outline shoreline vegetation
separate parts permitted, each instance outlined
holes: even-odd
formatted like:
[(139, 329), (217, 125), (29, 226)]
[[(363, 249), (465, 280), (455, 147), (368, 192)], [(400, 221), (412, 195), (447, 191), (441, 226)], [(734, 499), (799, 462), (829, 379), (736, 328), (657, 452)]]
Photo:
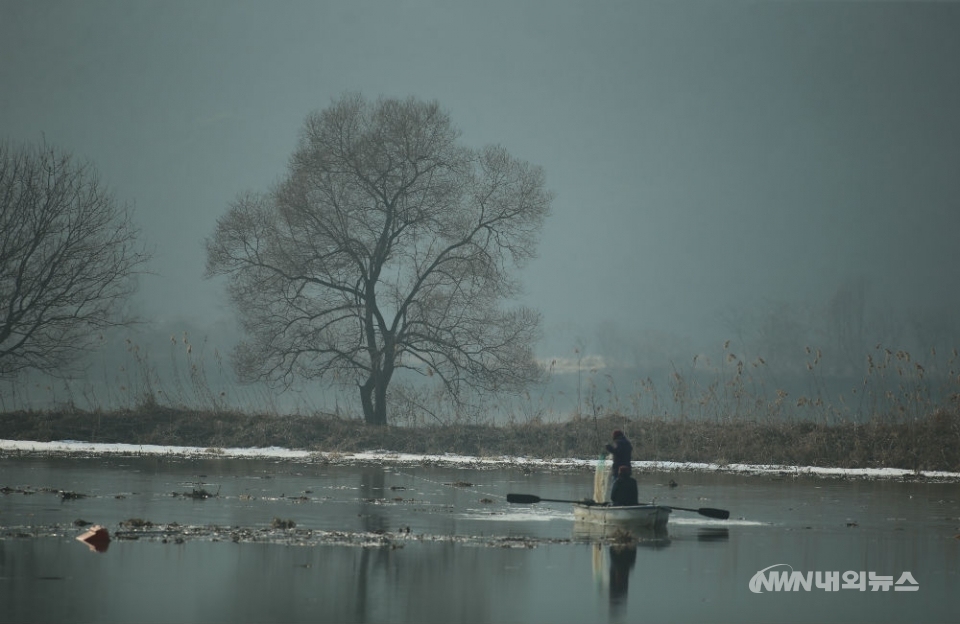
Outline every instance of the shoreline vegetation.
[[(794, 466), (830, 469), (894, 469), (912, 471), (960, 473), (960, 354), (933, 350), (925, 361), (879, 345), (866, 358), (866, 377), (850, 382), (853, 391), (843, 393), (834, 388), (838, 367), (825, 364), (818, 348), (800, 351), (809, 361), (780, 364), (776, 370), (762, 358), (740, 358), (729, 351), (729, 342), (711, 368), (699, 355), (689, 367), (673, 368), (667, 388), (647, 377), (626, 397), (619, 393), (610, 369), (597, 366), (570, 368), (574, 386), (553, 386), (508, 408), (457, 409), (423, 390), (393, 395), (391, 425), (369, 427), (360, 415), (308, 406), (291, 413), (258, 398), (249, 388), (229, 393), (223, 386), (224, 364), (214, 349), (215, 367), (210, 368), (203, 342), (195, 352), (186, 334), (170, 337), (170, 375), (164, 375), (138, 344), (128, 340), (127, 357), (113, 383), (100, 393), (73, 385), (47, 386), (50, 404), (41, 408), (24, 405), (23, 383), (7, 396), (0, 389), (0, 439), (39, 442), (73, 441), (93, 443), (195, 447), (207, 449), (279, 447), (299, 451), (345, 454), (378, 451), (416, 455), (597, 460), (614, 429), (622, 429), (634, 444), (634, 461), (684, 464)], [(548, 393), (563, 394), (576, 399), (569, 413), (559, 412)], [(807, 373), (789, 384), (791, 370)], [(551, 366), (550, 375), (564, 376)]]
[(38, 411), (11, 411), (0, 413), (0, 439), (43, 442), (70, 440), (87, 442), (200, 447), (213, 449), (274, 447), (330, 453), (357, 453), (377, 449), (406, 454), (534, 457), (542, 459), (596, 459), (614, 428), (624, 430), (633, 443), (635, 461), (660, 462), (802, 466), (826, 468), (892, 468), (914, 471), (960, 472), (960, 399), (956, 405), (938, 408), (928, 415), (908, 420), (822, 423), (797, 420), (757, 421), (744, 418), (714, 421), (653, 417), (628, 417), (614, 412), (597, 417), (575, 415), (562, 422), (535, 421), (503, 424), (447, 424), (371, 427), (358, 420), (323, 414), (309, 416), (249, 414), (229, 411), (205, 411), (152, 405), (112, 411), (85, 411), (75, 408)]

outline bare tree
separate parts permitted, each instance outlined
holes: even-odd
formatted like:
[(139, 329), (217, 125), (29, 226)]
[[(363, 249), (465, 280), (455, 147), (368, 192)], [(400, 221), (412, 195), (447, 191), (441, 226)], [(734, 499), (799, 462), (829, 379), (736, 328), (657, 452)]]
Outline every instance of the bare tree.
[(407, 369), (438, 378), (454, 398), (465, 388), (481, 391), (519, 391), (543, 372), (532, 357), (532, 345), (538, 334), (539, 314), (523, 307), (505, 308), (502, 304), (520, 292), (511, 270), (533, 257), (538, 235), (551, 201), (541, 169), (514, 158), (499, 146), (472, 150), (458, 144), (459, 133), (439, 105), (412, 99), (367, 101), (359, 95), (347, 95), (307, 118), (287, 176), (270, 193), (241, 195), (219, 221), (214, 236), (207, 241), (209, 275), (228, 275), (230, 295), (250, 340), (238, 346), (234, 361), (241, 379), (271, 381), (286, 386), (298, 378), (326, 380), (358, 389), (367, 424), (387, 424), (386, 391), (396, 370)]
[(130, 322), (123, 312), (123, 304), (135, 288), (135, 277), (148, 255), (137, 245), (138, 231), (132, 226), (129, 209), (120, 203), (102, 186), (92, 165), (75, 160), (71, 155), (48, 146), (14, 148), (5, 143), (0, 144), (0, 378), (10, 378), (29, 368), (54, 375), (69, 372), (72, 364), (97, 341), (97, 330)]
[(845, 279), (837, 288), (826, 307), (825, 320), (826, 333), (838, 355), (838, 361), (833, 372), (844, 374), (857, 374), (863, 369), (867, 351), (866, 339), (864, 335), (867, 281), (863, 275)]

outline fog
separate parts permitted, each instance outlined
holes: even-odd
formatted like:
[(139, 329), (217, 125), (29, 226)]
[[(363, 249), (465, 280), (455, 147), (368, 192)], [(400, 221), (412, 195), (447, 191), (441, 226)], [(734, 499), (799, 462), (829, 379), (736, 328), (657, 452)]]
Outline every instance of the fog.
[[(222, 282), (204, 279), (204, 241), (233, 198), (245, 190), (265, 190), (283, 174), (305, 116), (345, 92), (438, 100), (471, 146), (500, 143), (514, 155), (543, 167), (556, 198), (539, 243), (539, 258), (523, 271), (524, 301), (542, 312), (545, 332), (537, 353), (554, 374), (553, 386), (541, 393), (552, 410), (584, 409), (584, 374), (616, 382), (621, 401), (648, 375), (661, 379), (692, 368), (712, 374), (737, 361), (767, 370), (769, 388), (790, 385), (822, 349), (821, 375), (847, 383), (861, 376), (878, 344), (945, 368), (948, 351), (960, 344), (957, 234), (960, 230), (960, 85), (955, 64), (960, 57), (960, 2), (616, 2), (361, 2), (0, 2), (0, 140), (52, 143), (91, 161), (119, 199), (130, 202), (154, 259), (132, 306), (145, 322), (130, 336), (111, 336), (89, 365), (85, 379), (117, 390), (119, 370), (132, 356), (127, 337), (148, 353), (159, 378), (179, 361), (181, 379), (190, 374), (187, 347), (203, 345), (213, 393), (230, 384), (225, 355), (239, 339)], [(50, 393), (41, 383), (28, 403)], [(305, 402), (331, 409), (329, 397)], [(230, 388), (238, 404), (254, 400)]]

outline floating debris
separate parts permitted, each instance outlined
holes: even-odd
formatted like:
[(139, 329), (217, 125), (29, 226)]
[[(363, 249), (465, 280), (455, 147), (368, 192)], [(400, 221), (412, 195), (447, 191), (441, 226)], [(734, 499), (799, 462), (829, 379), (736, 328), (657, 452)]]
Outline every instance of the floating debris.
[(271, 527), (275, 529), (280, 529), (285, 530), (292, 529), (296, 527), (296, 523), (292, 519), (288, 519), (284, 520), (276, 516), (271, 523)]
[(139, 518), (130, 518), (129, 520), (123, 521), (119, 523), (121, 527), (126, 528), (146, 528), (153, 527), (154, 523), (150, 521)]
[[(394, 532), (381, 530), (369, 531), (348, 531), (299, 528), (293, 520), (277, 518), (267, 527), (253, 527), (206, 525), (185, 525), (175, 522), (160, 524), (136, 518), (121, 522), (118, 530), (108, 533), (105, 527), (94, 525), (84, 535), (103, 529), (107, 538), (118, 541), (151, 541), (166, 544), (184, 544), (191, 541), (277, 544), (303, 546), (315, 546), (320, 544), (354, 546), (365, 548), (403, 548), (407, 542), (428, 543), (448, 542), (498, 548), (520, 548), (529, 549), (549, 544), (570, 544), (578, 540), (569, 538), (548, 538), (484, 535), (455, 535), (416, 533), (407, 525)], [(0, 535), (0, 539), (18, 538), (31, 539), (61, 536), (64, 528), (58, 524), (43, 527), (33, 526), (31, 532), (10, 530)], [(101, 552), (107, 549), (104, 542), (94, 542), (100, 544)]]
[(79, 541), (83, 542), (94, 552), (105, 552), (109, 546), (110, 540), (110, 535), (106, 528), (99, 525), (93, 525), (91, 528), (76, 538)]
[(204, 489), (195, 489), (190, 492), (186, 492), (182, 493), (178, 492), (172, 492), (171, 495), (175, 497), (181, 497), (203, 500), (210, 498), (214, 498), (219, 496), (219, 487), (217, 493), (211, 493)]
[(617, 528), (608, 537), (609, 541), (618, 544), (633, 544), (637, 542), (636, 536), (628, 530)]

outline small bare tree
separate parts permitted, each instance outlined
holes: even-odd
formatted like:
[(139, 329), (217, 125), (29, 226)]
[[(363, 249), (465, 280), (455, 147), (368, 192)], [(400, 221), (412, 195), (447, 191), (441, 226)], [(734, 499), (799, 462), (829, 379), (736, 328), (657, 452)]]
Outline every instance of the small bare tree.
[(49, 374), (65, 374), (97, 340), (98, 330), (131, 322), (123, 313), (123, 304), (135, 288), (135, 277), (148, 256), (137, 244), (138, 232), (131, 223), (129, 210), (101, 185), (92, 166), (74, 159), (71, 155), (48, 146), (15, 148), (0, 142), (0, 378), (11, 378), (29, 368)]
[(863, 275), (843, 280), (827, 304), (824, 316), (826, 334), (830, 341), (830, 345), (838, 356), (832, 372), (849, 375), (859, 373), (863, 368), (867, 350), (866, 340), (864, 334), (867, 282)]
[(219, 221), (214, 236), (207, 241), (209, 275), (228, 275), (230, 295), (250, 340), (238, 346), (234, 361), (241, 378), (290, 384), (296, 379), (323, 379), (358, 389), (367, 424), (387, 424), (386, 392), (395, 372), (402, 368), (438, 378), (454, 398), (466, 387), (480, 392), (517, 391), (539, 378), (542, 371), (533, 358), (531, 348), (538, 334), (539, 314), (523, 307), (507, 309), (502, 304), (519, 293), (519, 284), (509, 271), (531, 258), (551, 200), (541, 169), (514, 158), (499, 146), (472, 150), (458, 144), (459, 134), (438, 104), (411, 100), (381, 99), (372, 103), (357, 95), (347, 95), (307, 118), (287, 175), (270, 193), (241, 195)]

